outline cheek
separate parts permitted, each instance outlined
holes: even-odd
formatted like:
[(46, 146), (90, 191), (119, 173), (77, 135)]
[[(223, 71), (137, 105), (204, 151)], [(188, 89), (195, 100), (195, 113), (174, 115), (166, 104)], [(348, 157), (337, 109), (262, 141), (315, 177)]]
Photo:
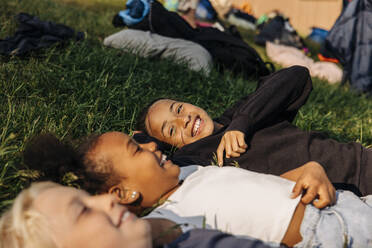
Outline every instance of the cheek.
[(209, 125), (209, 134), (210, 136), (213, 132), (214, 128), (214, 123), (212, 119), (210, 119), (209, 122), (208, 127)]
[(120, 236), (117, 228), (114, 227), (107, 219), (107, 218), (101, 215), (96, 215), (92, 214), (94, 215), (88, 216), (71, 231), (71, 233), (68, 238), (69, 241), (66, 247), (73, 248), (91, 247), (94, 248), (119, 248), (120, 240), (119, 241)]
[[(65, 247), (74, 248), (90, 247), (93, 248), (119, 248), (123, 247), (122, 242), (123, 240), (121, 235), (116, 228), (110, 226), (102, 225), (99, 223), (95, 223), (94, 231), (88, 232), (74, 232), (70, 244)], [(89, 227), (85, 228), (89, 229)]]

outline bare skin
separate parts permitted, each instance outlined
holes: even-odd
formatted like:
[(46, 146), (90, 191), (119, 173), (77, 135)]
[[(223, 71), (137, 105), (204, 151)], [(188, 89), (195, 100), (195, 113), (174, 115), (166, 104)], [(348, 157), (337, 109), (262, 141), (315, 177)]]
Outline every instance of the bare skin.
[[(123, 204), (129, 206), (137, 199), (128, 199), (121, 192), (132, 190), (140, 193), (143, 200), (140, 207), (144, 208), (152, 206), (161, 200), (166, 200), (179, 186), (178, 182), (179, 168), (170, 161), (161, 161), (162, 154), (153, 143), (149, 143), (141, 147), (127, 135), (119, 132), (111, 132), (102, 135), (97, 145), (90, 154), (91, 159), (104, 158), (109, 159), (113, 162), (114, 170), (122, 178), (122, 182), (117, 185), (113, 186), (110, 192), (117, 196), (119, 201)], [(335, 191), (332, 185), (328, 179), (321, 165), (315, 162), (310, 162), (280, 176), (296, 182), (292, 196), (294, 198), (303, 193), (302, 199), (295, 211), (282, 243), (289, 245), (297, 244), (301, 239), (299, 231), (303, 216), (305, 204), (313, 202), (315, 207), (322, 208), (335, 202)], [(166, 223), (157, 223), (158, 229), (162, 234), (162, 228), (170, 228), (173, 224), (164, 222)], [(181, 231), (175, 227), (175, 233), (169, 236), (169, 240), (173, 238)], [(170, 241), (165, 238), (161, 240)]]
[(335, 189), (327, 177), (323, 167), (319, 163), (311, 161), (304, 165), (281, 175), (281, 177), (297, 182), (292, 191), (292, 198), (298, 197), (304, 190), (305, 192), (293, 215), (290, 223), (282, 241), (286, 245), (291, 247), (300, 242), (302, 239), (300, 232), (300, 228), (304, 215), (306, 204), (312, 203), (316, 207), (320, 209), (330, 205), (334, 204), (336, 200), (335, 195)]
[[(145, 122), (147, 132), (152, 136), (162, 141), (179, 148), (211, 135), (215, 129), (222, 125), (213, 121), (206, 111), (199, 107), (188, 103), (176, 101), (169, 99), (162, 99), (155, 102), (149, 109)], [(247, 146), (245, 139), (245, 135), (243, 132), (236, 130), (232, 130), (226, 132), (222, 138), (216, 152), (219, 166), (223, 166), (223, 158), (225, 152), (227, 158), (238, 157), (247, 150)]]
[(134, 214), (130, 213), (126, 207), (119, 204), (113, 196), (108, 194), (92, 196), (83, 191), (68, 187), (57, 186), (46, 190), (39, 195), (35, 200), (32, 207), (38, 212), (42, 214), (48, 221), (50, 233), (45, 235), (51, 235), (59, 247), (80, 248), (78, 247), (117, 248), (129, 247), (138, 248), (152, 248), (150, 227), (149, 223), (142, 219), (137, 218)]

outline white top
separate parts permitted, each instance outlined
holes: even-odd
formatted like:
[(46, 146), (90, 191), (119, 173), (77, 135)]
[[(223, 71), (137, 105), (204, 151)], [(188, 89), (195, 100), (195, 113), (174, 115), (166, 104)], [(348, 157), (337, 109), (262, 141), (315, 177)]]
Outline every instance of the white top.
[(206, 167), (196, 166), (181, 167), (180, 179), (186, 178), (181, 186), (169, 197), (165, 203), (158, 207), (145, 218), (165, 218), (180, 224), (184, 232), (194, 228), (201, 228), (216, 229), (236, 235), (243, 236), (248, 236), (270, 242), (280, 242), (284, 236), (295, 209), (299, 202), (300, 197), (291, 200), (290, 196), (295, 183), (280, 177), (271, 175), (257, 173), (233, 167), (226, 167), (208, 166)]

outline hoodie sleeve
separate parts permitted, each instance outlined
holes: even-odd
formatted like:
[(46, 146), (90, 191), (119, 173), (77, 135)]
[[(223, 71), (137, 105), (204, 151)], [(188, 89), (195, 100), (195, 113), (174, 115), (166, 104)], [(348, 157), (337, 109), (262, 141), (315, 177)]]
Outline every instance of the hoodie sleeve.
[(289, 68), (283, 69), (261, 79), (255, 92), (244, 98), (231, 109), (226, 111), (223, 116), (227, 119), (229, 114), (232, 115), (230, 124), (225, 131), (237, 130), (241, 131), (247, 135), (251, 135), (257, 130), (267, 125), (283, 120), (293, 121), (300, 107), (305, 104), (312, 89), (312, 82), (307, 68), (300, 66), (294, 66)]

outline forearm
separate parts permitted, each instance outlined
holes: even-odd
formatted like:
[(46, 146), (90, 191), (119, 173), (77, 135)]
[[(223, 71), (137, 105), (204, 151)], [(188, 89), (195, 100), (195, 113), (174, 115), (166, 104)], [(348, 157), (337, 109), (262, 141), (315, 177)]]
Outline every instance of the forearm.
[(288, 180), (296, 182), (303, 173), (305, 168), (306, 165), (307, 167), (307, 164), (306, 164), (297, 168), (286, 172), (280, 175), (280, 177), (282, 177), (288, 179)]
[(314, 161), (311, 161), (297, 168), (286, 172), (279, 176), (295, 182), (297, 182), (298, 181), (300, 177), (304, 175), (304, 173), (308, 173), (316, 171), (319, 171), (319, 173), (324, 174), (325, 177), (327, 177), (325, 172), (322, 166), (318, 163)]

